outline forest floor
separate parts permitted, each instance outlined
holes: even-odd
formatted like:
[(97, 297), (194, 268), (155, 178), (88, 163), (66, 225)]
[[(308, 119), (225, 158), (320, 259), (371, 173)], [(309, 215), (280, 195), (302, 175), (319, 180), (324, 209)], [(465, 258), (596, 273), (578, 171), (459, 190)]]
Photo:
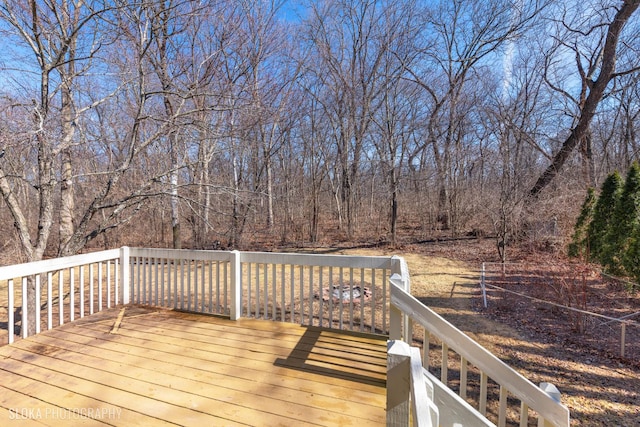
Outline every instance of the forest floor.
[[(484, 307), (479, 285), (480, 267), (483, 261), (495, 258), (490, 242), (469, 240), (453, 242), (430, 242), (406, 246), (394, 251), (378, 248), (357, 248), (335, 251), (341, 253), (370, 255), (384, 253), (401, 255), (406, 259), (411, 275), (411, 293), (534, 383), (547, 382), (554, 384), (562, 394), (562, 402), (570, 409), (572, 426), (592, 426), (629, 427), (640, 426), (640, 360), (638, 328), (626, 328), (635, 330), (635, 335), (626, 335), (631, 349), (624, 359), (619, 356), (619, 350), (604, 347), (599, 343), (612, 340), (619, 343), (619, 328), (612, 330), (601, 340), (575, 331), (575, 320), (555, 309), (512, 295), (505, 305), (503, 295), (490, 295), (488, 309)], [(627, 294), (627, 298), (622, 298), (627, 311), (614, 310), (618, 318), (623, 313), (640, 311), (640, 295), (627, 293), (624, 289), (616, 288), (617, 293)], [(597, 311), (597, 305), (610, 306), (611, 293), (587, 292), (591, 298), (600, 296), (600, 301), (590, 301), (588, 309)], [(553, 254), (536, 254), (537, 266), (558, 264), (557, 256)], [(545, 297), (537, 291), (535, 297)]]

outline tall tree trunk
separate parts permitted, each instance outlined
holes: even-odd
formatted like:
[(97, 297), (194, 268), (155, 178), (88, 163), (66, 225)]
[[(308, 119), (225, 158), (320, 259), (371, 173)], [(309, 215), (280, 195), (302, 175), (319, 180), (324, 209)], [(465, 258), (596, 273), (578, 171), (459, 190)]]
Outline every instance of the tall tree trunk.
[(583, 174), (584, 183), (586, 188), (596, 188), (597, 185), (595, 179), (595, 166), (592, 147), (592, 133), (589, 129), (580, 145), (580, 149), (581, 153)]
[[(74, 225), (75, 200), (73, 179), (72, 154), (71, 145), (75, 130), (72, 114), (72, 98), (71, 89), (68, 84), (64, 84), (62, 90), (62, 145), (63, 149), (61, 152), (61, 182), (60, 195), (61, 199), (60, 212), (59, 236), (60, 240), (58, 253), (62, 256), (68, 256), (75, 253), (74, 249), (71, 244), (75, 232)], [(71, 61), (69, 65), (69, 73), (73, 73), (73, 62)]]
[(170, 177), (170, 197), (171, 213), (172, 235), (173, 249), (182, 249), (181, 234), (181, 230), (179, 206), (179, 201), (178, 188), (179, 182), (178, 171), (177, 146), (176, 142), (177, 136), (174, 130), (169, 134), (170, 146), (171, 168)]
[(62, 256), (68, 256), (74, 254), (74, 250), (71, 246), (71, 242), (75, 232), (73, 218), (74, 218), (75, 204), (72, 168), (72, 151), (68, 148), (61, 152), (61, 185), (60, 189), (61, 195), (59, 235), (60, 239), (59, 246), (59, 254)]
[(61, 126), (62, 130), (61, 153), (61, 199), (59, 233), (60, 239), (58, 253), (63, 256), (71, 255), (75, 253), (74, 249), (70, 247), (75, 231), (74, 227), (75, 199), (73, 181), (72, 154), (71, 146), (75, 132), (73, 105), (72, 83), (75, 75), (75, 61), (76, 39), (73, 37), (69, 44), (68, 62), (60, 67), (60, 71), (62, 81), (61, 88), (61, 117), (62, 121)]
[(449, 228), (448, 193), (447, 179), (448, 175), (446, 168), (445, 162), (435, 141), (432, 142), (433, 147), (434, 157), (436, 165), (437, 189), (438, 194), (437, 195), (436, 220), (440, 225), (443, 230), (448, 230)]
[(319, 191), (316, 184), (312, 182), (311, 189), (311, 212), (310, 225), (309, 236), (311, 243), (316, 243), (318, 239), (319, 208)]
[(267, 207), (267, 227), (270, 231), (273, 227), (274, 221), (273, 192), (273, 172), (271, 154), (271, 150), (270, 143), (265, 143), (264, 152), (263, 152), (265, 164), (266, 179)]
[(397, 233), (398, 211), (398, 191), (397, 174), (395, 168), (392, 164), (391, 177), (391, 187), (392, 191), (391, 204), (391, 214), (390, 218), (391, 234), (391, 241), (392, 247), (396, 247), (397, 243)]
[(239, 233), (240, 225), (240, 202), (239, 198), (240, 186), (240, 174), (237, 156), (234, 152), (232, 161), (233, 173), (233, 187), (231, 228), (229, 245), (232, 249), (238, 246), (240, 237)]
[[(204, 248), (208, 246), (207, 238), (210, 227), (210, 221), (211, 193), (209, 190), (210, 179), (209, 166), (209, 157), (207, 148), (201, 143), (198, 156), (199, 156), (198, 166), (200, 169), (198, 173), (198, 191), (199, 213), (196, 225), (196, 229), (194, 230), (196, 247), (200, 248)], [(206, 141), (209, 139), (203, 136), (200, 141)]]

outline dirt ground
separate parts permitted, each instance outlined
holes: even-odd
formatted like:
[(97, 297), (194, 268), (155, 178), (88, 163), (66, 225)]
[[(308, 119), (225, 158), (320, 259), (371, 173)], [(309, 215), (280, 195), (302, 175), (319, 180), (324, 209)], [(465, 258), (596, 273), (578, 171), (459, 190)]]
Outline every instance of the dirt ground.
[[(498, 316), (495, 311), (485, 310), (480, 302), (479, 273), (481, 262), (495, 257), (490, 245), (464, 241), (444, 243), (432, 242), (421, 245), (408, 246), (395, 251), (384, 251), (405, 257), (410, 270), (412, 294), (429, 306), (522, 374), (534, 383), (549, 382), (557, 386), (562, 395), (562, 401), (571, 411), (571, 426), (592, 426), (629, 427), (640, 426), (640, 372), (638, 360), (630, 359), (621, 359), (610, 353), (598, 351), (587, 345), (581, 347), (579, 338), (566, 343), (553, 337), (563, 335), (540, 327), (532, 328), (523, 327), (523, 320), (517, 316)], [(347, 251), (347, 252), (372, 255), (381, 251), (372, 249)]]

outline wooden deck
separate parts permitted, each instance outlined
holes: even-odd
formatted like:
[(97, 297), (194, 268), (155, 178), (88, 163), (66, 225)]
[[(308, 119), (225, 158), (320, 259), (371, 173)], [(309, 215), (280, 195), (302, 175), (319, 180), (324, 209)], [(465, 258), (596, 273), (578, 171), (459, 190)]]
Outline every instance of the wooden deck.
[(262, 320), (244, 319), (234, 322), (222, 318), (131, 306), (127, 306), (122, 317), (121, 309), (106, 311), (0, 348), (0, 425), (145, 425), (173, 425), (224, 426), (231, 425), (284, 426), (325, 425), (330, 426), (365, 425), (384, 425), (385, 419), (386, 340), (380, 338)]

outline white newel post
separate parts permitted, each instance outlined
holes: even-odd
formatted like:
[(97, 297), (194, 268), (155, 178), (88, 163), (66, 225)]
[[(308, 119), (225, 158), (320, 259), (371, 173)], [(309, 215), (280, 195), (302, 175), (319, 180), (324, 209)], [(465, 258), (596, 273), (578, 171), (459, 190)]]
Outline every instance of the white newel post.
[(131, 268), (130, 263), (130, 248), (125, 246), (120, 248), (120, 279), (121, 293), (122, 303), (126, 305), (130, 303), (131, 296), (130, 275)]
[[(389, 340), (401, 340), (403, 332), (403, 314), (401, 310), (397, 308), (394, 304), (390, 303), (389, 318), (390, 323), (389, 326)], [(398, 273), (394, 273), (391, 277), (391, 281), (395, 282), (400, 281), (400, 277)], [(393, 298), (394, 286), (391, 286), (391, 291), (390, 302)]]
[(235, 250), (230, 252), (231, 287), (230, 291), (231, 295), (230, 318), (232, 320), (238, 320), (241, 316), (242, 311), (241, 296), (241, 255), (239, 251)]
[[(396, 276), (395, 279), (401, 283), (404, 290), (407, 294), (411, 294), (410, 287), (410, 279), (408, 267), (404, 258), (397, 256), (392, 256), (392, 276)], [(401, 314), (402, 336), (408, 344), (412, 344), (412, 330), (409, 316), (403, 313)], [(394, 313), (393, 305), (389, 315), (392, 317), (396, 317), (398, 313)], [(390, 328), (393, 329), (393, 319), (390, 317)], [(399, 339), (399, 337), (394, 336), (390, 336), (391, 339)], [(397, 333), (397, 329), (393, 332)]]
[(386, 423), (387, 427), (405, 427), (409, 425), (410, 413), (410, 348), (408, 344), (400, 340), (390, 340), (387, 344), (387, 393), (386, 400), (387, 414)]
[[(545, 393), (558, 403), (561, 403), (561, 394), (555, 385), (547, 382), (540, 382), (539, 386)], [(555, 425), (541, 417), (538, 420), (538, 427), (552, 427)], [(566, 420), (566, 425), (569, 425), (569, 419)]]

